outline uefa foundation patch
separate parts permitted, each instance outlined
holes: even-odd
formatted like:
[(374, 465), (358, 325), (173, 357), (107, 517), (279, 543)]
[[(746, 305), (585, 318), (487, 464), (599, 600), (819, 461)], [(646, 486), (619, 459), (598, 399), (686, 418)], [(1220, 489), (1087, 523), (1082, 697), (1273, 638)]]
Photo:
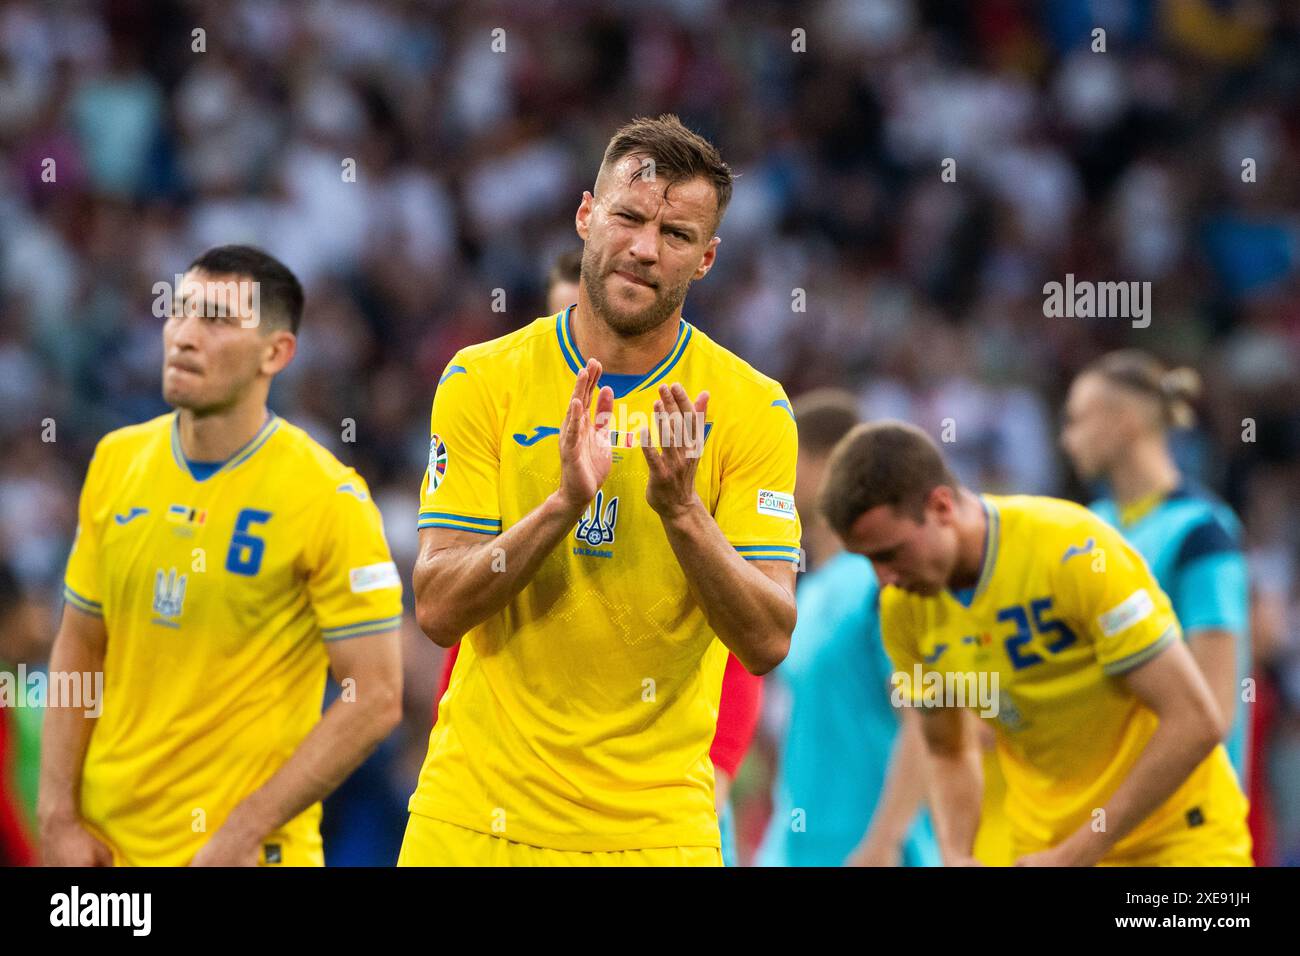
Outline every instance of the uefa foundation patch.
[(793, 495), (767, 490), (761, 488), (758, 492), (757, 507), (758, 513), (771, 515), (793, 521), (797, 517)]

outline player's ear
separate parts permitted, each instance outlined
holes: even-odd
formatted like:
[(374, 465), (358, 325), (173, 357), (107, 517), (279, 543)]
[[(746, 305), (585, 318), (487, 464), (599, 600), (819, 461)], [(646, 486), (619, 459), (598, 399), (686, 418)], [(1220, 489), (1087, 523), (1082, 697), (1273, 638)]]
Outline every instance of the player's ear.
[(591, 217), (595, 202), (593, 194), (589, 191), (584, 190), (582, 200), (575, 215), (575, 224), (578, 235), (585, 241), (588, 237)]
[(283, 370), (292, 360), (296, 354), (296, 335), (285, 329), (276, 329), (269, 335), (263, 361), (263, 372), (269, 376), (273, 376)]
[(720, 242), (720, 237), (715, 235), (708, 242), (699, 267), (697, 267), (693, 276), (693, 280), (698, 280), (703, 278), (711, 269), (716, 259), (716, 250)]
[(925, 509), (934, 511), (942, 523), (948, 523), (955, 513), (956, 505), (953, 489), (945, 485), (938, 485), (930, 491), (925, 500)]

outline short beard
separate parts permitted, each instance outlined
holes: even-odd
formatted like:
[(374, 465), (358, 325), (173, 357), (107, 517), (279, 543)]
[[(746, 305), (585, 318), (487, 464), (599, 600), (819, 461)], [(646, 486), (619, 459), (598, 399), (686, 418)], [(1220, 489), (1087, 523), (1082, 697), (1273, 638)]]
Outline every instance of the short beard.
[(635, 338), (657, 329), (678, 310), (684, 301), (691, 282), (689, 278), (677, 286), (664, 290), (660, 287), (653, 290), (656, 295), (655, 301), (648, 307), (640, 312), (629, 315), (617, 310), (611, 305), (604, 282), (606, 275), (599, 275), (599, 266), (593, 250), (589, 248), (584, 249), (580, 280), (595, 313), (610, 329), (623, 338)]

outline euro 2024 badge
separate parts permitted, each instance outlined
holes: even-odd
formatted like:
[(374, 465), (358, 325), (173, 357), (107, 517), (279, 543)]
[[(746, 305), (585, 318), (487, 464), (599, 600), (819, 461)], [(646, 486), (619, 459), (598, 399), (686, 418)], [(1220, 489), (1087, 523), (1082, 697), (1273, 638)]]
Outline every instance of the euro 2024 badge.
[(448, 457), (446, 445), (438, 435), (431, 435), (428, 469), (429, 483), (429, 492), (436, 491), (440, 485), (446, 473), (448, 461)]

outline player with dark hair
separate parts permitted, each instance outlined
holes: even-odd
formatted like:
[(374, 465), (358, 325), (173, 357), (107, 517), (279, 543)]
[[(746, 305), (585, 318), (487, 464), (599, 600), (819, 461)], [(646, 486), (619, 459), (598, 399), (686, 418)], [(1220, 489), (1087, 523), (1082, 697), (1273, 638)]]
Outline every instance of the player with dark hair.
[[(270, 382), (294, 357), (304, 297), (297, 280), (283, 264), (256, 248), (225, 245), (201, 255), (186, 271), (163, 327), (162, 396), (176, 411), (105, 435), (94, 453), (81, 496), (78, 531), (65, 577), (65, 607), (50, 663), (51, 673), (103, 673), (102, 712), (52, 706), (46, 719), (39, 802), (42, 853), (47, 863), (62, 865), (321, 865), (320, 803), (391, 730), (400, 718), (400, 581), (365, 481), (305, 434), (267, 409)], [(327, 668), (343, 684), (344, 694), (321, 715)]]
[(903, 702), (919, 708), (933, 768), (931, 802), (946, 863), (969, 864), (981, 813), (981, 758), (971, 707), (994, 716), (999, 760), (1006, 778), (1012, 842), (1018, 865), (1251, 865), (1246, 801), (1221, 742), (1224, 722), (1209, 688), (1180, 635), (1179, 622), (1142, 556), (1114, 528), (1080, 505), (1047, 497), (979, 495), (957, 483), (935, 443), (917, 428), (893, 421), (858, 426), (836, 446), (820, 499), (822, 512), (849, 549), (870, 558), (882, 585), (881, 622), (884, 643), (902, 679), (896, 687)]

